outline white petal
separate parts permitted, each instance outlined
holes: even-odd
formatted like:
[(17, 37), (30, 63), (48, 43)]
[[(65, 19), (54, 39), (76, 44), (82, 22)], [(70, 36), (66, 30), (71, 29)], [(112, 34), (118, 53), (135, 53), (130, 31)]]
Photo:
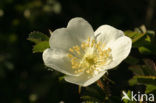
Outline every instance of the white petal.
[(64, 51), (60, 50), (56, 49), (58, 50), (54, 49), (56, 50), (52, 49), (54, 50), (50, 49), (46, 49), (43, 53), (43, 60), (46, 66), (50, 67), (58, 71), (68, 75), (75, 75), (74, 71), (71, 67), (71, 64), (68, 57), (67, 56), (67, 55)]
[(109, 47), (113, 50), (111, 52), (113, 61), (108, 65), (104, 67), (105, 69), (104, 70), (113, 68), (120, 64), (129, 54), (132, 46), (132, 41), (129, 37), (125, 36), (123, 36), (119, 38), (112, 43), (107, 46)]
[(81, 18), (73, 18), (75, 19), (71, 19), (68, 24), (67, 27), (68, 28), (63, 28), (55, 30), (52, 34), (50, 38), (50, 47), (53, 48), (57, 48), (67, 50), (73, 46), (76, 45), (80, 45), (81, 42), (85, 40), (87, 40), (88, 37), (94, 37), (94, 32), (91, 26), (88, 22)]
[(85, 86), (83, 87), (91, 85), (93, 83), (102, 77), (106, 72), (107, 71), (101, 71), (100, 73), (95, 76), (89, 76), (85, 73), (81, 74), (83, 75), (77, 76), (67, 76), (66, 75), (65, 80), (68, 82), (82, 86)]
[(103, 25), (101, 26), (96, 30), (94, 34), (97, 38), (97, 41), (101, 41), (99, 42), (107, 44), (112, 42), (118, 38), (124, 35), (124, 33), (122, 31), (115, 28), (111, 26), (107, 25)]
[(85, 20), (83, 18), (77, 17), (78, 18), (74, 18), (70, 20), (67, 26), (67, 27), (71, 32), (75, 34), (74, 37), (75, 35), (77, 39), (78, 38), (80, 41), (84, 41), (83, 40), (88, 38), (89, 37), (93, 37), (94, 35), (94, 31), (91, 25)]

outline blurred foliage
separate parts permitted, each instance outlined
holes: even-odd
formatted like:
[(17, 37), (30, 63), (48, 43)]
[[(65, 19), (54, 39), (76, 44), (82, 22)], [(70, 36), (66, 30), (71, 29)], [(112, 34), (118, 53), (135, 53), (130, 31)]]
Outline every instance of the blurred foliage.
[[(123, 90), (130, 92), (131, 91), (139, 91), (142, 93), (151, 93), (156, 94), (156, 45), (156, 39), (155, 35), (156, 25), (156, 15), (155, 0), (98, 0), (96, 1), (86, 0), (30, 0), (32, 1), (25, 0), (0, 0), (0, 74), (0, 102), (3, 103), (82, 103), (119, 103), (123, 102), (128, 103), (133, 103), (128, 101), (121, 101), (122, 93)], [(51, 70), (44, 66), (42, 59), (42, 52), (44, 49), (49, 47), (48, 41), (49, 37), (48, 29), (55, 30), (56, 28), (65, 27), (68, 21), (72, 18), (77, 16), (82, 17), (89, 21), (93, 25), (94, 31), (99, 26), (103, 24), (108, 24), (125, 31), (126, 35), (132, 38), (133, 42), (133, 47), (130, 56), (117, 67), (114, 69), (109, 71), (107, 75), (100, 80), (89, 87), (78, 89), (78, 86), (68, 83), (63, 80), (63, 74), (55, 71), (47, 71)], [(134, 28), (143, 24), (147, 25), (136, 28)]]

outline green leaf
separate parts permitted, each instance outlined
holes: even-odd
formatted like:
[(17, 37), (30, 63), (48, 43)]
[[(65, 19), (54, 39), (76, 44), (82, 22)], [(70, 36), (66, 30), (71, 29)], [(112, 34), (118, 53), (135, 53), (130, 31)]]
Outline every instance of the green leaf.
[(137, 75), (142, 76), (156, 76), (156, 66), (154, 62), (152, 60), (148, 59), (143, 59), (143, 62), (146, 64), (142, 65), (134, 65), (129, 67), (129, 71), (130, 69), (134, 74), (135, 76), (139, 76)]
[(148, 84), (152, 85), (156, 85), (155, 82), (156, 84), (156, 76), (133, 76), (133, 78), (129, 80), (129, 84), (132, 86), (138, 84), (148, 85)]
[(135, 38), (135, 42), (133, 42), (133, 47), (136, 48), (143, 46), (146, 46), (150, 44), (150, 42), (148, 40), (146, 41), (147, 34), (141, 34), (139, 37)]
[(145, 34), (141, 33), (138, 33), (135, 38), (132, 39), (133, 44), (134, 43), (143, 37)]
[(144, 92), (149, 93), (156, 90), (156, 85), (152, 85), (148, 84), (150, 85), (146, 85), (146, 91)]
[(128, 30), (124, 32), (126, 36), (127, 36), (133, 39), (134, 37), (135, 39), (136, 35), (138, 35), (138, 32), (133, 31), (129, 30)]
[(32, 32), (29, 34), (28, 40), (37, 44), (38, 43), (42, 42), (43, 41), (48, 41), (49, 39), (50, 38), (46, 35), (40, 32), (36, 31)]
[(146, 86), (146, 91), (144, 92), (149, 93), (153, 91), (156, 91), (156, 66), (154, 62), (152, 60), (148, 59), (143, 59), (143, 60), (145, 64), (146, 65), (138, 65), (130, 66), (129, 69), (133, 72), (135, 76), (133, 76), (133, 78), (129, 80), (129, 84), (130, 86), (137, 85), (142, 85)]
[(137, 78), (134, 77), (128, 81), (129, 85), (132, 86), (137, 84), (138, 83)]
[(140, 39), (146, 34), (144, 33), (139, 32), (135, 31), (131, 31), (129, 30), (124, 32), (126, 36), (130, 37), (131, 38), (133, 43), (134, 43)]
[(139, 47), (138, 49), (141, 54), (151, 54), (152, 52), (150, 49), (143, 46)]
[(155, 32), (153, 31), (146, 30), (146, 27), (144, 26), (139, 27), (141, 28), (136, 28), (135, 31), (129, 31), (131, 30), (125, 31), (125, 35), (131, 38), (133, 43), (133, 48), (138, 48), (138, 51), (142, 54), (148, 55), (152, 54), (156, 55), (156, 51), (155, 42), (156, 44), (155, 36)]
[(41, 42), (37, 44), (33, 47), (33, 53), (42, 52), (46, 49), (49, 48), (49, 42), (48, 41), (45, 41)]

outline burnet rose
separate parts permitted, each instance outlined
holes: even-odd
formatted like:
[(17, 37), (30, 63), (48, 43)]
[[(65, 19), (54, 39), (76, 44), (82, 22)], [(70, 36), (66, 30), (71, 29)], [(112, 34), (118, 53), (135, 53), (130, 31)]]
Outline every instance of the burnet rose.
[(63, 28), (57, 29), (52, 33), (49, 41), (50, 47), (43, 52), (43, 60), (46, 66), (54, 69), (65, 74), (65, 80), (71, 83), (73, 83), (82, 86), (87, 86), (93, 83), (102, 77), (108, 70), (113, 68), (120, 64), (129, 54), (131, 49), (132, 42), (130, 38), (124, 35), (124, 33), (120, 30), (108, 25), (103, 25), (101, 26), (94, 32), (92, 27), (87, 21), (82, 18), (78, 17), (77, 17), (70, 20), (66, 28)]

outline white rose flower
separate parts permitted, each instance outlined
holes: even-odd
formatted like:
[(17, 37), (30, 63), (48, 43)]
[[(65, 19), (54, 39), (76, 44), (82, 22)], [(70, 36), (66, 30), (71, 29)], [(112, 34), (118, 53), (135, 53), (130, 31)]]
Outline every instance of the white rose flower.
[(103, 25), (101, 26), (94, 32), (92, 27), (87, 21), (82, 18), (78, 17), (77, 17), (70, 20), (66, 28), (61, 28), (56, 30), (52, 33), (49, 41), (50, 45), (50, 48), (46, 49), (43, 53), (43, 60), (46, 66), (50, 67), (56, 70), (65, 74), (66, 74), (65, 79), (66, 81), (82, 86), (87, 86), (93, 83), (102, 77), (108, 70), (113, 68), (120, 64), (128, 55), (130, 53), (132, 42), (130, 38), (124, 35), (124, 33), (120, 30), (108, 25)]

